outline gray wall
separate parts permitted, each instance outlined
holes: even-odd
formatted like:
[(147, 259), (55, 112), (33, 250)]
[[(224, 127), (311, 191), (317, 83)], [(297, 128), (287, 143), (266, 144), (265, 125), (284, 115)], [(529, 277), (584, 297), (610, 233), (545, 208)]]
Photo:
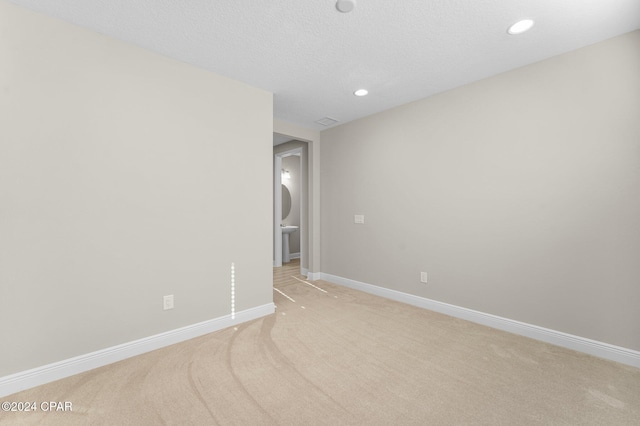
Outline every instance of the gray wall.
[[(230, 264), (235, 261), (236, 311), (272, 303), (271, 235), (272, 199), (272, 94), (248, 86), (23, 9), (2, 1), (0, 5), (0, 320), (0, 372), (2, 376), (225, 315), (230, 314)], [(162, 311), (162, 296), (175, 295), (175, 310)]]
[[(321, 268), (323, 272), (505, 317), (640, 351), (640, 30), (608, 41), (321, 132)], [(353, 214), (365, 214), (365, 225), (353, 224)], [(429, 272), (429, 284), (419, 283), (420, 270)]]

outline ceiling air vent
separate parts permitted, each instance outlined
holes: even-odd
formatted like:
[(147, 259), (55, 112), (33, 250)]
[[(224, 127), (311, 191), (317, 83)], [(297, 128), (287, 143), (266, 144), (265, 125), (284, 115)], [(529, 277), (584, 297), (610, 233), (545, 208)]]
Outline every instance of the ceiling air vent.
[(314, 122), (323, 126), (329, 126), (338, 122), (338, 120), (329, 117), (325, 117)]

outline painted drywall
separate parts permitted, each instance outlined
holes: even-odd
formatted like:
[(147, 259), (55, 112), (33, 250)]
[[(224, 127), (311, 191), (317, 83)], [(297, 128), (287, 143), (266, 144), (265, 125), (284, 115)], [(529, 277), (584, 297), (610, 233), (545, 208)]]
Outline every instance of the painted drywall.
[[(235, 262), (236, 311), (272, 303), (271, 235), (272, 201), (272, 94), (0, 1), (0, 289), (0, 331), (3, 343), (0, 353), (0, 376), (13, 373), (225, 315), (230, 314), (230, 264)], [(169, 293), (175, 296), (175, 309), (163, 311), (161, 298)]]
[[(640, 31), (635, 32), (322, 132), (321, 171), (321, 270), (327, 273), (640, 351), (640, 146)], [(365, 215), (365, 224), (354, 224), (354, 214)], [(428, 272), (428, 284), (420, 284), (420, 271)]]

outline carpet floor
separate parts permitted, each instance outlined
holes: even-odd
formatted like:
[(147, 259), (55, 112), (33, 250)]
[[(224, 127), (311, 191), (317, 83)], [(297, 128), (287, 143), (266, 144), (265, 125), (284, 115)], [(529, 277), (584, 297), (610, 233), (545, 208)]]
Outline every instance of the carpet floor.
[(320, 281), (305, 282), (295, 262), (274, 270), (274, 290), (275, 314), (3, 398), (4, 401), (69, 401), (74, 405), (71, 412), (0, 413), (0, 425), (500, 425), (640, 425), (640, 369), (612, 362)]

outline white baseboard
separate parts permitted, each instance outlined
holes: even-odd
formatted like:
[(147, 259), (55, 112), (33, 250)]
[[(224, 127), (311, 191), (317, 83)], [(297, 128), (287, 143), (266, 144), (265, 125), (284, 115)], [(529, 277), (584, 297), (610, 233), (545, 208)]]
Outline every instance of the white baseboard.
[[(319, 272), (307, 272), (307, 279), (311, 281), (319, 280), (322, 279), (323, 273)], [(327, 281), (329, 281), (328, 278)]]
[(39, 367), (0, 378), (0, 397), (5, 396), (106, 365), (203, 335), (274, 313), (276, 308), (273, 303), (263, 305), (237, 312), (234, 319), (231, 314), (187, 326), (83, 355)]
[(537, 326), (437, 301), (345, 278), (324, 273), (319, 273), (319, 279), (386, 298), (473, 322), (556, 345), (562, 347), (640, 368), (640, 352), (633, 350)]

